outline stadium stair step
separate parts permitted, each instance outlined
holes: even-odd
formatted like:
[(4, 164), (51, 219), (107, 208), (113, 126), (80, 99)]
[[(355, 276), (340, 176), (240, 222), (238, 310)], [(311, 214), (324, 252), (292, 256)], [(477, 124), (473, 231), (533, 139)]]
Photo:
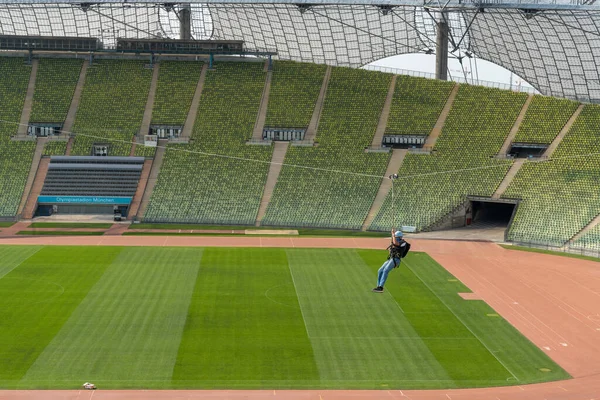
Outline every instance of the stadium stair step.
[[(84, 61), (81, 69), (80, 74), (73, 96), (62, 130), (62, 131), (66, 133), (71, 133), (75, 118), (79, 106), (83, 89), (85, 82), (87, 70), (89, 66), (89, 61)], [(73, 141), (71, 137), (67, 146), (67, 151), (66, 155), (70, 155), (70, 151), (72, 147)]]
[(512, 165), (505, 176), (503, 180), (498, 187), (492, 196), (492, 199), (499, 199), (509, 186), (518, 172), (521, 168), (525, 161), (525, 159), (517, 159)]
[(572, 237), (569, 240), (565, 245), (564, 248), (568, 248), (571, 244), (575, 242), (582, 237), (587, 233), (595, 228), (599, 225), (600, 225), (600, 214), (599, 214), (591, 221)]
[(267, 113), (269, 97), (272, 79), (272, 71), (268, 71), (266, 74), (265, 83), (257, 116), (253, 131), (252, 140), (262, 140), (263, 130), (264, 130)]
[(382, 180), (380, 187), (364, 222), (361, 229), (362, 231), (366, 231), (373, 221), (375, 217), (379, 212), (384, 201), (388, 195), (392, 186), (392, 180), (387, 177), (398, 172), (408, 152), (408, 149), (394, 149), (390, 158), (386, 171), (385, 176)]
[(574, 113), (550, 145), (546, 150), (542, 156), (545, 157), (551, 157), (553, 153), (559, 145), (564, 137), (568, 132), (579, 115), (583, 109), (585, 105), (581, 104)]
[(289, 146), (289, 142), (275, 142), (272, 158), (259, 208), (256, 222), (256, 226), (260, 226), (261, 223), (265, 215), (280, 173), (281, 171), (283, 162)]
[(38, 68), (39, 64), (39, 60), (35, 59), (32, 62), (29, 83), (27, 88), (25, 100), (21, 115), (20, 122), (17, 132), (17, 136), (23, 137), (27, 136), (28, 126), (32, 109), (35, 86), (37, 75)]
[(386, 99), (381, 114), (380, 118), (371, 146), (373, 149), (382, 147), (382, 141), (386, 130), (389, 117), (391, 109), (397, 79), (397, 75), (394, 75), (392, 78)]
[(142, 220), (148, 207), (149, 201), (157, 182), (158, 177), (164, 158), (168, 141), (165, 139), (160, 139), (158, 143), (150, 171), (142, 198), (136, 217), (137, 220)]
[(65, 152), (66, 157), (67, 155), (68, 157), (71, 153), (71, 152), (74, 142), (74, 137), (73, 136), (68, 138), (66, 149)]
[(182, 138), (190, 138), (192, 133), (193, 128), (195, 123), (198, 109), (200, 101), (208, 68), (208, 64), (204, 62), (201, 72), (192, 101), (189, 112), (184, 124), (181, 135)]
[(108, 236), (121, 236), (128, 229), (130, 225), (128, 224), (120, 223), (116, 223), (106, 230), (103, 235)]
[[(156, 93), (157, 86), (159, 73), (160, 63), (154, 63), (153, 68), (153, 73), (147, 100), (146, 107), (144, 113), (142, 122), (138, 136), (140, 141), (144, 139), (144, 135), (148, 135), (152, 119), (152, 115)], [(133, 155), (135, 155), (135, 151), (133, 149)], [(135, 147), (135, 143), (132, 147), (134, 149)]]
[[(28, 195), (26, 197), (26, 201), (22, 209), (20, 208), (19, 212), (24, 220), (33, 218), (36, 209), (38, 196), (40, 195), (46, 178), (50, 161), (49, 157), (41, 158), (43, 159), (38, 158), (38, 152), (36, 147), (36, 152), (34, 156), (34, 161), (31, 165), (36, 165), (33, 176), (35, 176), (31, 185), (25, 188)], [(32, 174), (30, 171), (30, 178)]]
[(321, 115), (327, 91), (327, 89), (331, 75), (332, 67), (328, 66), (326, 70), (325, 74), (319, 95), (308, 127), (306, 133), (305, 137), (305, 141), (314, 141), (316, 136)]
[(424, 148), (431, 149), (434, 147), (436, 142), (442, 131), (442, 129), (449, 114), (459, 89), (460, 86), (457, 82), (452, 90), (441, 113), (440, 114), (431, 132), (427, 137)]
[(18, 232), (21, 231), (25, 230), (31, 223), (31, 221), (20, 221), (7, 228), (2, 228), (0, 231), (0, 237), (11, 237), (17, 235)]
[[(131, 157), (135, 156), (137, 142), (136, 144), (136, 136), (134, 136), (133, 135), (131, 148), (129, 156)], [(143, 135), (142, 138), (141, 140), (143, 140)]]
[(504, 143), (500, 150), (499, 155), (503, 156), (506, 155), (519, 129), (534, 96), (530, 94), (522, 108), (520, 113)]
[(131, 204), (129, 208), (128, 215), (127, 219), (131, 220), (134, 217), (136, 217), (138, 211), (148, 182), (153, 163), (153, 160), (147, 158), (144, 163), (135, 194), (133, 197)]

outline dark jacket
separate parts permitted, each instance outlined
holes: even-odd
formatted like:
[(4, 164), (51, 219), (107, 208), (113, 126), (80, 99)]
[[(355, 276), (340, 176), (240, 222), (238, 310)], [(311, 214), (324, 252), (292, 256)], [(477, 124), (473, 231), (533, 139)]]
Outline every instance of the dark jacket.
[(393, 243), (388, 247), (389, 253), (388, 259), (392, 258), (397, 259), (401, 259), (405, 257), (410, 249), (410, 244), (404, 240), (400, 238), (397, 245)]

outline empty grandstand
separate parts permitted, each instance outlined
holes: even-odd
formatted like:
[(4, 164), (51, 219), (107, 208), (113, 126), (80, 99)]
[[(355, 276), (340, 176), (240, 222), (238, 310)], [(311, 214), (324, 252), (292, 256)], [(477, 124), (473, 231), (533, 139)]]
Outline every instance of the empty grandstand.
[[(319, 147), (292, 147), (288, 150), (280, 176), (263, 222), (264, 225), (288, 226), (315, 226), (354, 229), (360, 229), (378, 189), (381, 180), (353, 173), (355, 172), (376, 176), (383, 176), (389, 157), (388, 153), (365, 153), (364, 149), (370, 145), (377, 126), (391, 80), (391, 75), (375, 72), (343, 68), (333, 68), (316, 138)], [(306, 167), (299, 168), (293, 165)]]
[(51, 215), (55, 213), (66, 214), (112, 214), (116, 211), (125, 216), (132, 199), (136, 192), (145, 158), (133, 157), (53, 156), (50, 160), (48, 170), (41, 193), (37, 200), (38, 204), (36, 215)]
[[(325, 66), (275, 61), (268, 107), (265, 111), (267, 125), (306, 128), (318, 114), (316, 142), (288, 148), (261, 223), (267, 226), (297, 226), (360, 229), (371, 207), (391, 154), (384, 152), (366, 152), (382, 119), (382, 110), (391, 82), (391, 74), (333, 67), (330, 78), (325, 79)], [(247, 145), (256, 120), (267, 74), (262, 63), (216, 62), (206, 75), (189, 144), (169, 144), (144, 221), (255, 224), (272, 152), (272, 144)], [(510, 159), (495, 159), (525, 102), (527, 95), (461, 84), (433, 148), (423, 152), (409, 152), (397, 172), (395, 207), (399, 223), (420, 230), (440, 228), (439, 223), (475, 198), (489, 198), (496, 191), (511, 165)], [(597, 170), (592, 157), (571, 157), (596, 151), (594, 131), (598, 113), (596, 106), (586, 106), (578, 118), (574, 111), (580, 103), (536, 96), (529, 106), (514, 141), (551, 144), (561, 130), (569, 130), (553, 156), (567, 159), (537, 164), (525, 163), (501, 198), (520, 201), (508, 235), (509, 240), (563, 245), (600, 213), (595, 206)], [(84, 133), (76, 138), (72, 153), (131, 154), (131, 141), (139, 129), (148, 94), (151, 72), (143, 62), (96, 60), (88, 72), (73, 131)], [(428, 136), (438, 120), (454, 84), (409, 77), (397, 77), (385, 133)], [(161, 61), (155, 68), (159, 69), (157, 90), (151, 113), (152, 124), (183, 126), (187, 120), (203, 64), (198, 62)], [(40, 59), (30, 122), (60, 124), (64, 123), (82, 64), (78, 59)], [(96, 176), (99, 184), (106, 179), (92, 162), (85, 172), (76, 172), (53, 160), (41, 196), (83, 196), (134, 197), (141, 165), (137, 160), (136, 176), (115, 175), (107, 187), (90, 185)], [(26, 140), (15, 141), (18, 125), (3, 122), (2, 162), (12, 167), (3, 169), (3, 196), (13, 199), (2, 202), (5, 217), (14, 217), (24, 191), (29, 165), (18, 161), (32, 159), (34, 142)], [(32, 68), (16, 58), (1, 58), (1, 66), (6, 69), (5, 99), (12, 99), (3, 110), (6, 122), (19, 120)], [(390, 193), (367, 229), (387, 230), (393, 217)], [(65, 154), (67, 142), (52, 140), (45, 146), (44, 155)], [(127, 193), (118, 192), (120, 178), (129, 188)], [(321, 111), (317, 100), (326, 88)], [(59, 213), (77, 209), (61, 205)], [(114, 98), (113, 105), (94, 106)], [(566, 121), (575, 120), (570, 131)], [(115, 73), (121, 80), (110, 78)]]
[(508, 238), (515, 241), (537, 244), (547, 244), (560, 247), (589, 223), (596, 215), (600, 214), (599, 200), (600, 186), (599, 152), (600, 148), (597, 131), (600, 120), (600, 106), (587, 104), (552, 156), (557, 159), (550, 162), (534, 163), (525, 163), (503, 196), (523, 199), (518, 209), (517, 214), (509, 231)]
[[(263, 69), (263, 63), (241, 63), (224, 62), (215, 64), (215, 68), (207, 73), (190, 145), (169, 145), (160, 173), (145, 216), (145, 220), (159, 222), (194, 222), (232, 224), (253, 224), (256, 218), (272, 152), (271, 146), (249, 146), (245, 143), (250, 139), (258, 111), (266, 75)], [(198, 76), (189, 76), (190, 84), (197, 82)]]
[[(344, 5), (286, 4), (276, 0), (236, 7), (217, 1), (208, 8), (182, 4), (148, 7), (140, 3), (132, 10), (116, 7), (115, 3), (35, 2), (22, 4), (8, 0), (0, 7), (0, 46), (9, 57), (0, 58), (1, 126), (0, 217), (19, 218), (42, 156), (141, 157), (154, 166), (154, 176), (141, 217), (144, 221), (387, 230), (394, 220), (417, 231), (445, 228), (449, 219), (458, 218), (458, 225), (470, 223), (467, 210), (494, 210), (493, 202), (504, 202), (515, 209), (507, 239), (558, 246), (592, 240), (597, 215), (597, 106), (578, 103), (600, 100), (600, 90), (595, 83), (595, 57), (565, 56), (573, 51), (596, 47), (598, 39), (583, 27), (596, 25), (597, 4), (535, 4), (555, 21), (537, 18), (537, 9), (528, 13), (527, 23), (522, 23), (522, 1), (479, 6), (451, 0), (438, 22), (426, 10), (404, 0), (373, 6), (354, 1)], [(473, 54), (505, 66), (531, 82), (542, 95), (533, 96), (461, 83), (445, 82), (449, 54), (470, 64)], [(437, 81), (350, 68), (387, 56), (411, 52), (436, 53)], [(103, 183), (103, 173), (69, 170), (56, 159), (49, 165), (42, 196), (54, 195), (119, 197), (117, 178), (105, 188), (78, 183), (67, 190), (67, 175), (96, 176)], [(386, 173), (398, 173), (393, 201)], [(154, 159), (156, 140), (169, 141)], [(136, 186), (122, 196), (131, 197), (144, 189)], [(124, 186), (140, 179), (122, 176)], [(448, 35), (449, 42), (431, 40)], [(270, 141), (292, 141), (276, 146)], [(570, 24), (563, 30), (557, 21)]]
[[(484, 196), (491, 196), (504, 177), (511, 162), (492, 158), (497, 154), (517, 117), (526, 99), (527, 95), (493, 89), (465, 85), (461, 85), (442, 132), (431, 153), (408, 154), (398, 174), (395, 204), (398, 219), (403, 225), (412, 226), (419, 230), (427, 229), (467, 201), (467, 195)], [(369, 229), (382, 230), (389, 229), (392, 218), (391, 194), (390, 194)], [(440, 97), (448, 95), (445, 93), (439, 93)]]
[(391, 111), (385, 134), (388, 135), (413, 135), (426, 137), (432, 130), (446, 102), (455, 83), (407, 76), (399, 76), (397, 80)]
[(32, 160), (35, 143), (31, 141), (12, 141), (11, 137), (16, 136), (18, 131), (20, 118), (24, 105), (27, 88), (31, 72), (31, 67), (25, 66), (22, 59), (6, 58), (2, 57), (0, 61), (0, 97), (1, 101), (0, 112), (0, 217), (12, 217), (16, 215), (23, 192)]
[(141, 125), (150, 86), (152, 71), (145, 67), (146, 62), (134, 60), (96, 60), (88, 69), (81, 100), (73, 128), (73, 133), (77, 134), (72, 151), (72, 155), (92, 155), (96, 151), (95, 146), (107, 147), (107, 154), (111, 156), (126, 156), (130, 154), (132, 140), (138, 133)]

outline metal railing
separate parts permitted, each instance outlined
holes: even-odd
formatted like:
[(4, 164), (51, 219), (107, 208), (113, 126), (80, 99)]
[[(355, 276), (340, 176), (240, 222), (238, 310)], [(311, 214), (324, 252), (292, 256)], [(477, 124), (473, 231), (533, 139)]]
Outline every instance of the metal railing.
[(587, 246), (586, 248), (586, 244), (576, 245), (571, 241), (566, 242), (563, 246), (559, 246), (546, 243), (530, 241), (510, 241), (509, 243), (512, 245), (556, 252), (573, 254), (597, 258), (600, 258), (600, 243), (597, 248)]
[[(475, 79), (466, 79), (460, 76), (451, 76), (449, 80), (460, 83), (465, 83), (473, 85), (483, 86), (533, 94), (540, 94), (535, 88), (529, 86), (513, 85), (506, 83)], [(410, 70), (374, 65), (365, 65), (363, 69), (399, 75), (406, 75), (431, 79), (435, 79), (435, 74), (427, 72)]]

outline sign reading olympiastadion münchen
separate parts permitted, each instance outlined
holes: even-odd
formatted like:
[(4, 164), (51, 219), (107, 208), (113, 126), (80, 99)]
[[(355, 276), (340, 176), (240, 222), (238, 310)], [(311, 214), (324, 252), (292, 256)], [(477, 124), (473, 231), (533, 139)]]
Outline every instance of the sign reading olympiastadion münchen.
[(38, 203), (43, 204), (93, 204), (116, 205), (129, 205), (133, 199), (130, 197), (111, 197), (89, 196), (38, 196)]

